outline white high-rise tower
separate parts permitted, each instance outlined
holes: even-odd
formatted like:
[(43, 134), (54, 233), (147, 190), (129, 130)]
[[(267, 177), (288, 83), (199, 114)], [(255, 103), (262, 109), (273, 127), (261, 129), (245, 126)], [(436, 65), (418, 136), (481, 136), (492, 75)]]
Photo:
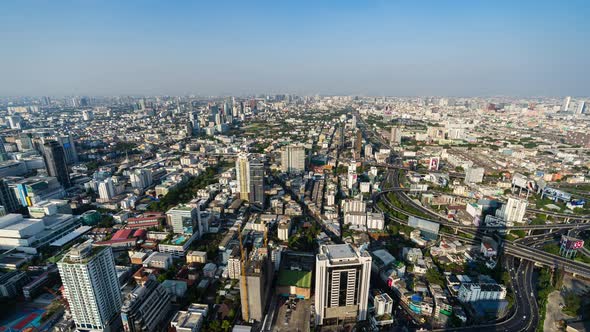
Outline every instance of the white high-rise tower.
[(93, 247), (91, 239), (72, 248), (57, 264), (64, 287), (64, 295), (67, 300), (78, 331), (117, 331), (120, 327), (117, 323), (120, 318), (119, 313), (122, 303), (121, 295), (111, 247)]

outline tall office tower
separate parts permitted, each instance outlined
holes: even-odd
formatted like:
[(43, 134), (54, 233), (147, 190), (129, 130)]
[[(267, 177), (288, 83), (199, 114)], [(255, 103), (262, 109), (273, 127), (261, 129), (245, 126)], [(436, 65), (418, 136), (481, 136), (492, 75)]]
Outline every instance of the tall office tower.
[(148, 187), (153, 183), (152, 174), (151, 170), (147, 169), (135, 169), (130, 175), (130, 181), (133, 188), (136, 188), (143, 189)]
[(112, 180), (112, 177), (108, 177), (108, 178), (100, 182), (98, 186), (99, 196), (101, 200), (109, 201), (109, 200), (113, 199), (116, 194), (115, 187)]
[(390, 145), (394, 146), (396, 145), (400, 145), (401, 143), (402, 136), (402, 132), (400, 128), (394, 127), (391, 128), (390, 141)]
[(65, 153), (63, 148), (59, 142), (55, 141), (47, 141), (43, 146), (43, 157), (47, 171), (49, 175), (57, 178), (60, 183), (65, 188), (71, 187), (71, 182), (66, 162)]
[(356, 136), (354, 148), (354, 158), (358, 160), (360, 160), (361, 156), (362, 146), (362, 134), (360, 130), (357, 130), (356, 132)]
[(73, 138), (69, 135), (65, 135), (67, 136), (57, 136), (56, 139), (60, 144), (64, 150), (66, 162), (68, 164), (73, 164), (78, 162), (78, 155), (75, 146)]
[(190, 113), (189, 114), (189, 120), (192, 126), (192, 134), (194, 135), (198, 135), (200, 131), (200, 127), (198, 113), (196, 112), (192, 112)]
[(20, 207), (20, 205), (13, 189), (9, 187), (4, 179), (0, 179), (0, 205), (4, 207), (8, 213), (12, 213), (17, 211)]
[(92, 241), (89, 240), (73, 247), (57, 264), (64, 288), (64, 295), (67, 300), (78, 331), (118, 331), (120, 327), (120, 312), (122, 302), (118, 279), (111, 247), (106, 246), (92, 247)]
[(586, 102), (584, 101), (580, 101), (579, 105), (578, 103), (578, 108), (576, 113), (578, 114), (582, 114), (585, 113), (586, 109)]
[(239, 195), (242, 200), (249, 200), (250, 186), (250, 166), (248, 154), (244, 153), (240, 153), (236, 160), (236, 170), (237, 188)]
[(294, 173), (305, 172), (305, 150), (304, 146), (300, 145), (290, 145), (283, 148), (281, 152), (281, 169), (283, 172)]
[(199, 216), (199, 210), (193, 206), (183, 205), (179, 205), (170, 209), (166, 212), (167, 224), (171, 226), (174, 233), (181, 234), (188, 234), (192, 235), (196, 232), (200, 237), (203, 233), (200, 222), (198, 222)]
[(371, 144), (367, 143), (364, 150), (365, 158), (373, 158), (373, 149)]
[(6, 161), (9, 159), (4, 144), (4, 139), (1, 135), (0, 137), (0, 162), (5, 161)]
[(562, 106), (562, 110), (563, 112), (567, 112), (569, 109), (571, 101), (571, 96), (567, 96), (564, 100)]
[(264, 208), (265, 204), (265, 194), (264, 189), (265, 167), (266, 167), (264, 159), (260, 156), (252, 157), (249, 163), (250, 173), (250, 183), (249, 198), (249, 202), (257, 204)]
[(522, 223), (526, 210), (528, 204), (526, 200), (519, 199), (511, 197), (509, 197), (507, 203), (503, 204), (500, 210), (498, 210), (499, 216), (503, 218), (507, 222), (518, 223)]
[(168, 292), (155, 278), (151, 273), (146, 282), (142, 285), (135, 288), (124, 300), (121, 310), (121, 317), (124, 331), (129, 332), (151, 332), (162, 331), (165, 324), (167, 323), (166, 319), (171, 306), (171, 298)]
[(360, 251), (349, 244), (336, 244), (334, 245), (322, 245), (316, 257), (315, 286), (315, 299), (316, 325), (340, 325), (343, 323), (367, 320), (368, 300), (372, 257), (366, 250)]

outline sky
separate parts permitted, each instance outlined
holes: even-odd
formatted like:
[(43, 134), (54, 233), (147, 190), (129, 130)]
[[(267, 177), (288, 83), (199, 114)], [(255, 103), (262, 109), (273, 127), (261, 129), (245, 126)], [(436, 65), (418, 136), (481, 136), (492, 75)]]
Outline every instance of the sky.
[(41, 95), (241, 95), (265, 93), (412, 96), (565, 96), (589, 96), (590, 82), (590, 0), (547, 1), (511, 0), (353, 1), (339, 0), (296, 1), (278, 0), (273, 1), (91, 0), (0, 1), (0, 96)]

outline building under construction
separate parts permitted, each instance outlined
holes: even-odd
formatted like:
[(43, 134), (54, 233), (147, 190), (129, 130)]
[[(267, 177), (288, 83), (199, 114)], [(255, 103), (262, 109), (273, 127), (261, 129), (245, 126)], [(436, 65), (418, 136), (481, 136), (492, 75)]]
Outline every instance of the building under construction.
[(262, 321), (271, 282), (272, 269), (269, 258), (268, 252), (266, 248), (254, 248), (247, 260), (243, 265), (245, 270), (242, 271), (242, 279), (240, 283), (240, 291), (242, 314), (243, 319), (249, 321)]

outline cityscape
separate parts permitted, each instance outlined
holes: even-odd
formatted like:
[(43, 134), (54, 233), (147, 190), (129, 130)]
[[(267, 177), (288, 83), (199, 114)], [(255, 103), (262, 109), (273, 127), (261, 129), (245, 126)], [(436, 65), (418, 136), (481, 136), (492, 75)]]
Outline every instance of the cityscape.
[[(11, 50), (0, 56), (0, 69), (8, 73), (0, 82), (0, 332), (194, 332), (553, 331), (590, 331), (590, 105), (588, 59), (568, 53), (571, 81), (544, 69), (524, 79), (531, 66), (566, 58), (565, 47), (530, 57), (535, 41), (551, 44), (572, 29), (590, 33), (588, 25), (574, 20), (588, 13), (588, 7), (574, 1), (552, 12), (544, 2), (539, 8), (516, 4), (506, 19), (530, 9), (533, 17), (573, 15), (566, 26), (514, 49), (514, 63), (492, 50), (486, 57), (466, 61), (458, 55), (433, 76), (423, 76), (450, 50), (443, 48), (429, 60), (417, 55), (398, 81), (382, 59), (398, 64), (410, 59), (371, 56), (389, 45), (369, 47), (361, 36), (382, 36), (373, 17), (397, 17), (396, 9), (421, 12), (422, 8), (396, 4), (309, 4), (309, 13), (292, 4), (237, 6), (226, 10), (222, 5), (145, 3), (145, 9), (129, 4), (57, 3), (54, 8), (38, 2), (29, 27), (5, 33), (27, 50), (25, 34), (36, 34), (48, 57), (19, 56)], [(473, 28), (494, 42), (501, 35), (510, 46), (531, 31), (512, 22), (491, 32), (482, 7), (453, 4), (453, 13), (433, 35), (445, 36), (438, 45), (469, 29), (450, 22), (457, 18), (472, 17)], [(192, 38), (198, 48), (179, 37), (204, 25), (230, 21), (237, 16), (255, 21), (240, 28), (233, 22), (207, 36), (199, 30)], [(332, 58), (331, 48), (348, 40), (364, 50)], [(10, 26), (27, 5), (3, 4), (9, 17), (0, 27)], [(317, 59), (313, 60), (299, 50), (280, 58), (293, 44), (306, 43)], [(465, 55), (479, 54), (478, 42), (465, 39)], [(113, 9), (104, 29), (95, 30), (96, 18)], [(217, 21), (186, 19), (226, 11)], [(135, 50), (133, 62), (117, 62), (127, 48)], [(126, 15), (142, 18), (137, 26), (117, 20)], [(304, 18), (300, 33), (285, 27), (299, 18)], [(335, 18), (358, 18), (358, 30)], [(176, 41), (197, 60), (176, 54)], [(422, 12), (428, 18), (443, 6), (433, 4)], [(577, 31), (570, 39), (579, 48), (585, 40)], [(554, 26), (528, 17), (531, 27)], [(90, 53), (74, 61), (68, 58), (82, 49)], [(42, 63), (46, 68), (40, 72), (21, 69)], [(216, 48), (219, 37), (236, 47)], [(428, 33), (412, 31), (418, 44)], [(106, 50), (91, 57), (93, 43)], [(166, 25), (156, 29), (162, 15), (168, 15)], [(262, 49), (278, 58), (257, 57)], [(493, 13), (513, 7), (503, 2)], [(458, 83), (468, 72), (476, 79)], [(325, 49), (316, 43), (334, 38)], [(141, 38), (129, 32), (146, 29)], [(59, 17), (64, 23), (43, 25)], [(153, 37), (149, 53), (144, 41)], [(70, 40), (72, 49), (58, 46)], [(411, 74), (414, 65), (424, 68)]]

